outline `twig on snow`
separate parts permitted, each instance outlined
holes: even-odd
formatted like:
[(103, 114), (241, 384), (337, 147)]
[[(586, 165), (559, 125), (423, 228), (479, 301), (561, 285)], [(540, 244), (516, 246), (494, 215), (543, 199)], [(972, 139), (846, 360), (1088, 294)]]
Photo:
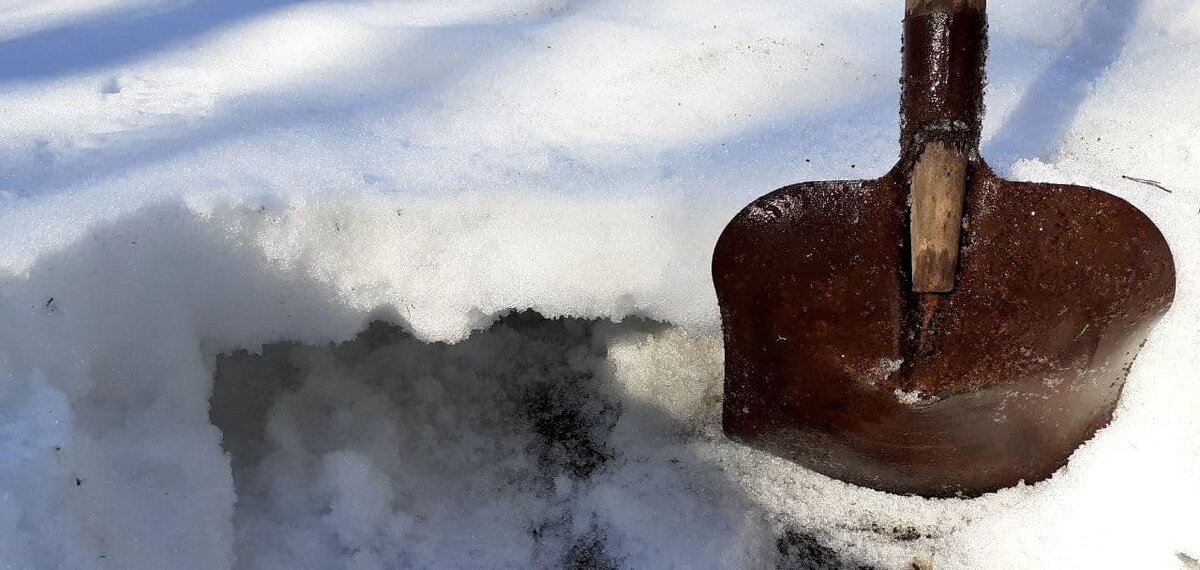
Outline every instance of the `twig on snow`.
[(1143, 184), (1155, 187), (1159, 189), (1168, 193), (1172, 193), (1172, 191), (1164, 186), (1159, 182), (1153, 180), (1134, 177), (1124, 175), (1120, 176), (1124, 179)]

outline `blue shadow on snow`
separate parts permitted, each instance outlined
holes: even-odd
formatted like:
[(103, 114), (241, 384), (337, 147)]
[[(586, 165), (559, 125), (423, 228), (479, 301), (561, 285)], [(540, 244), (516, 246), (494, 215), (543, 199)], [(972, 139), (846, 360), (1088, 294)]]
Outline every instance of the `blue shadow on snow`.
[(1007, 171), (1015, 161), (1022, 158), (1050, 158), (1062, 142), (1062, 138), (1095, 80), (1101, 76), (1119, 57), (1137, 13), (1140, 0), (1099, 0), (1091, 3), (1084, 17), (1082, 26), (1073, 39), (1037, 78), (1023, 95), (1016, 108), (993, 138), (984, 145), (983, 153), (999, 171)]
[(167, 45), (177, 43), (240, 20), (252, 17), (282, 6), (297, 3), (301, 0), (196, 0), (132, 13), (115, 14), (64, 27), (53, 28), (0, 43), (0, 82), (41, 79), (78, 71), (108, 66), (156, 51)]

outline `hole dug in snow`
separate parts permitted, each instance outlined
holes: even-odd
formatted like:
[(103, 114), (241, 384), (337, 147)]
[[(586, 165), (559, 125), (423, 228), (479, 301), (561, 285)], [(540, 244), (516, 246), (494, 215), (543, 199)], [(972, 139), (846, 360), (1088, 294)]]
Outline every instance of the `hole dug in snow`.
[[(104, 569), (572, 567), (601, 568), (774, 566), (781, 508), (806, 516), (805, 504), (838, 505), (822, 492), (813, 500), (806, 472), (728, 442), (719, 432), (721, 344), (716, 336), (693, 336), (653, 321), (549, 320), (531, 313), (510, 315), (454, 344), (426, 343), (391, 325), (363, 325), (386, 312), (371, 290), (338, 281), (347, 271), (321, 272), (332, 263), (381, 240), (376, 232), (344, 245), (345, 233), (310, 231), (330, 225), (321, 205), (259, 208), (251, 204), (187, 204), (169, 200), (66, 234), (59, 248), (37, 251), (21, 273), (0, 274), (0, 444), (0, 558), (14, 567)], [(782, 502), (759, 487), (797, 489), (806, 503)], [(349, 217), (359, 228), (375, 220), (369, 203)], [(394, 204), (383, 204), (376, 219), (395, 223)], [(405, 324), (407, 313), (401, 303), (385, 320)], [(804, 528), (828, 526), (819, 517)], [(375, 258), (360, 254), (363, 268)]]
[[(210, 415), (230, 456), (237, 501), (233, 516), (236, 568), (346, 567), (350, 568), (465, 567), (624, 568), (694, 557), (698, 563), (724, 556), (713, 548), (742, 533), (726, 526), (743, 518), (728, 509), (747, 509), (736, 487), (680, 443), (697, 426), (640, 398), (617, 377), (623, 364), (610, 359), (613, 347), (628, 369), (634, 352), (647, 364), (656, 338), (678, 354), (688, 341), (664, 325), (643, 321), (612, 322), (546, 318), (530, 312), (508, 316), (459, 344), (423, 343), (395, 326), (376, 321), (352, 341), (317, 346), (292, 343), (267, 344), (258, 355), (241, 350), (218, 356)], [(669, 537), (654, 528), (687, 512), (722, 512), (705, 536)], [(679, 389), (677, 401), (691, 400), (692, 413), (712, 417), (719, 402), (714, 377), (706, 385)], [(674, 485), (686, 471), (699, 471), (688, 476), (696, 491)], [(695, 535), (695, 520), (665, 524), (687, 524)]]

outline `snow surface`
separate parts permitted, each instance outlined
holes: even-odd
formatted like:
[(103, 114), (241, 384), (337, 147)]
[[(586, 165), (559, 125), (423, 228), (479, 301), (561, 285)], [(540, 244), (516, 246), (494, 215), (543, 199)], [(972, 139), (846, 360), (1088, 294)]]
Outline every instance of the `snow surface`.
[[(1200, 558), (1200, 316), (1196, 281), (1200, 273), (1200, 5), (1190, 0), (993, 0), (985, 155), (1012, 178), (1081, 183), (1109, 189), (1143, 209), (1164, 230), (1176, 256), (1180, 286), (1175, 306), (1142, 350), (1114, 420), (1050, 480), (966, 501), (893, 496), (850, 486), (731, 443), (719, 433), (721, 346), (707, 263), (716, 234), (739, 207), (770, 189), (799, 180), (871, 177), (886, 171), (896, 156), (899, 2), (800, 2), (321, 1), (54, 0), (0, 5), (0, 429), (0, 568), (560, 568), (1182, 568)], [(1120, 176), (1157, 179), (1171, 194)]]

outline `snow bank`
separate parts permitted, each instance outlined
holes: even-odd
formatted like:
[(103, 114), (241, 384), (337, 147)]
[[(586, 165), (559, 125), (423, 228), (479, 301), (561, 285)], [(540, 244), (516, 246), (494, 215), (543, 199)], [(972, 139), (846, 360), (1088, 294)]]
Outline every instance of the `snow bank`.
[[(690, 3), (427, 2), (179, 3), (132, 1), (0, 9), (0, 63), (40, 46), (60, 49), (48, 68), (6, 64), (0, 77), (0, 279), (0, 560), (15, 568), (277, 568), (584, 567), (1175, 568), (1200, 555), (1200, 447), (1197, 277), (1200, 251), (1197, 155), (1200, 12), (1185, 0), (992, 2), (993, 52), (984, 153), (1015, 178), (1088, 183), (1117, 193), (1150, 214), (1176, 254), (1180, 287), (1175, 306), (1143, 350), (1114, 420), (1049, 481), (964, 501), (898, 497), (855, 488), (728, 442), (719, 433), (721, 349), (707, 262), (719, 228), (749, 199), (790, 181), (879, 175), (895, 160), (898, 7), (864, 0), (823, 7), (760, 2), (717, 8)], [(72, 42), (89, 34), (112, 42), (92, 53)], [(1170, 193), (1120, 176), (1158, 180)], [(147, 32), (186, 21), (178, 34)]]

